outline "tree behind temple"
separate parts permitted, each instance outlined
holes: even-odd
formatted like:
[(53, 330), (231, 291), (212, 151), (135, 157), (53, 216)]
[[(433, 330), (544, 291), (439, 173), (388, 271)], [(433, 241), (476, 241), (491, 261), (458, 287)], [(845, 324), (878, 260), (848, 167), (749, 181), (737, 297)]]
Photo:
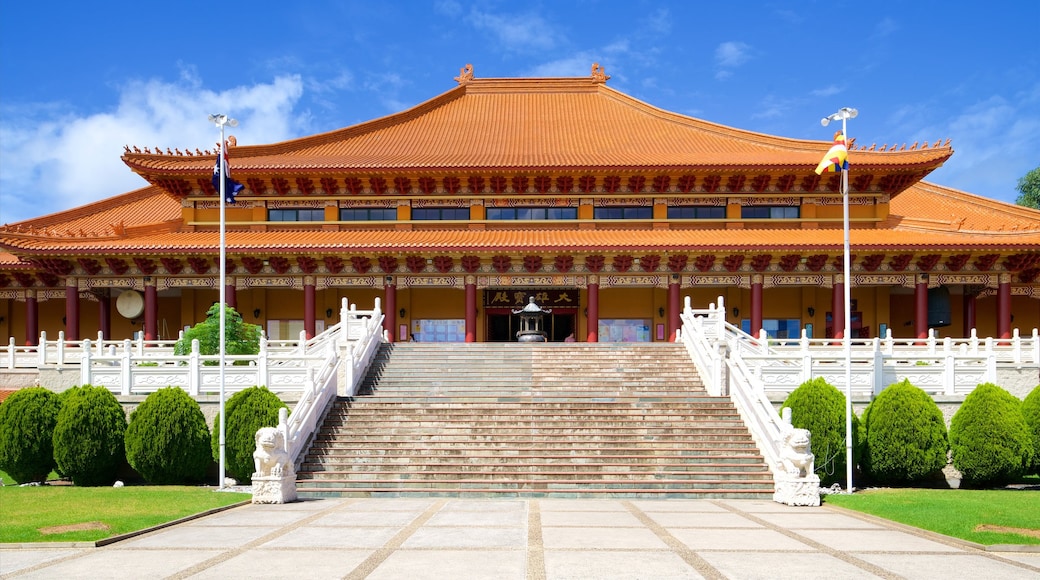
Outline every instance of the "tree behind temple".
[(1040, 209), (1040, 166), (1030, 171), (1020, 178), (1016, 187), (1020, 194), (1016, 200), (1016, 204), (1035, 209)]

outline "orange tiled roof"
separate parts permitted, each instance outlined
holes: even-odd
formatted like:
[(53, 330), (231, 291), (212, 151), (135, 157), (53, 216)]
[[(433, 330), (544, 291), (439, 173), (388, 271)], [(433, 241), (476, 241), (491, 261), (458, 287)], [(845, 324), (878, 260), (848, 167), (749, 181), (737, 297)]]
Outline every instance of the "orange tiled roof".
[[(588, 78), (533, 79), (475, 79), (403, 112), (335, 131), (269, 145), (237, 146), (229, 155), (237, 176), (289, 172), (455, 171), (460, 170), (525, 169), (722, 168), (797, 169), (812, 170), (832, 143), (783, 138), (731, 128), (659, 109)], [(951, 147), (937, 146), (904, 151), (870, 151), (857, 148), (850, 156), (859, 168), (918, 168), (925, 173), (939, 166), (953, 153)], [(155, 177), (209, 174), (214, 156), (160, 155), (128, 152), (123, 159), (136, 172)]]
[[(840, 227), (813, 229), (761, 229), (749, 224), (743, 229), (519, 229), (446, 229), (322, 231), (313, 230), (231, 231), (226, 232), (227, 251), (232, 255), (260, 251), (307, 254), (330, 252), (488, 252), (621, 250), (731, 250), (836, 249), (842, 245)], [(892, 202), (892, 216), (877, 228), (852, 230), (850, 237), (855, 250), (902, 248), (1036, 250), (1040, 245), (1040, 212), (924, 182), (913, 185)], [(181, 231), (163, 227), (162, 220), (153, 228), (137, 222), (129, 235), (97, 238), (56, 235), (14, 235), (0, 232), (0, 242), (27, 254), (47, 255), (56, 254), (86, 255), (111, 253), (161, 255), (215, 252), (219, 244), (217, 231)], [(138, 207), (142, 214), (166, 217), (169, 195), (149, 195), (145, 189), (125, 197), (127, 205)], [(123, 215), (123, 209), (109, 208), (113, 215)]]

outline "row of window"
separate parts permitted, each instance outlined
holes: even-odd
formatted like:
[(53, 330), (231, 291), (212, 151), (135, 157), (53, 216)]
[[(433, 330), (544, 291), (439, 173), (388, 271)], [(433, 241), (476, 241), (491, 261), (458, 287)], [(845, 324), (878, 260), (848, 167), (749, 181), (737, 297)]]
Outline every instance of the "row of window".
[[(511, 207), (507, 208), (488, 208), (485, 216), (489, 220), (577, 220), (577, 207)], [(653, 218), (653, 208), (645, 206), (594, 207), (593, 218), (601, 220), (648, 220)], [(742, 206), (741, 219), (796, 219), (800, 217), (800, 208), (796, 206)], [(668, 208), (667, 219), (726, 219), (726, 208), (719, 206), (676, 206)], [(397, 219), (396, 208), (340, 208), (339, 221), (392, 221)], [(469, 208), (452, 207), (448, 208), (412, 208), (411, 220), (439, 221), (452, 220), (464, 221), (470, 218)], [(268, 209), (268, 222), (324, 222), (324, 209)]]

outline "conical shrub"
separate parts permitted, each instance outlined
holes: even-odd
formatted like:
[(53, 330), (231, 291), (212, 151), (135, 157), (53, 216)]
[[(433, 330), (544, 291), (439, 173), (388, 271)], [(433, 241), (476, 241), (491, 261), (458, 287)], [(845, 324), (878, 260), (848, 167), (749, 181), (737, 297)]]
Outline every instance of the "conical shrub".
[(60, 408), (59, 395), (45, 388), (33, 387), (18, 390), (0, 405), (0, 468), (18, 483), (43, 482), (55, 466), (53, 450), (53, 434)]
[(1034, 447), (1033, 435), (1030, 431), (1022, 411), (1022, 402), (1002, 388), (992, 383), (984, 383), (977, 386), (966, 398), (951, 421), (950, 436), (953, 464), (962, 474), (964, 485), (975, 487), (999, 486), (1015, 480), (1027, 472), (1032, 466)]
[[(249, 482), (254, 469), (254, 461), (252, 455), (255, 449), (255, 434), (260, 428), (277, 426), (279, 409), (287, 406), (276, 395), (263, 386), (254, 386), (234, 394), (225, 404), (226, 419), (225, 424), (225, 468), (228, 475), (241, 482)], [(211, 440), (213, 459), (219, 462), (219, 426), (220, 418), (219, 413), (214, 422)]]
[(210, 435), (205, 418), (197, 402), (183, 389), (176, 387), (167, 387), (151, 393), (131, 414), (125, 438), (126, 453), (129, 464), (148, 481), (155, 484), (193, 483), (203, 481), (212, 462), (210, 454)]
[(940, 409), (927, 393), (905, 380), (886, 387), (865, 410), (863, 414), (865, 437), (865, 448), (862, 463), (865, 472), (875, 482), (889, 484), (909, 484), (925, 480), (936, 475), (947, 465), (948, 436), (944, 418)]
[[(846, 476), (847, 454), (845, 434), (846, 430), (846, 396), (820, 376), (804, 383), (789, 394), (782, 406), (791, 409), (791, 421), (793, 427), (808, 429), (811, 434), (811, 449), (815, 457), (815, 469), (823, 485), (830, 485), (836, 482), (844, 482)], [(853, 439), (854, 463), (858, 458), (858, 443), (859, 419), (853, 414)]]
[(61, 409), (58, 415), (53, 437), (54, 454), (58, 471), (79, 486), (109, 485), (114, 481), (118, 470), (125, 460), (124, 441), (127, 423), (123, 408), (109, 390), (99, 386), (83, 385), (64, 392), (61, 396)]
[(1033, 436), (1033, 459), (1031, 473), (1040, 475), (1040, 385), (1037, 385), (1027, 396), (1023, 402), (1022, 407), (1023, 415), (1030, 430)]

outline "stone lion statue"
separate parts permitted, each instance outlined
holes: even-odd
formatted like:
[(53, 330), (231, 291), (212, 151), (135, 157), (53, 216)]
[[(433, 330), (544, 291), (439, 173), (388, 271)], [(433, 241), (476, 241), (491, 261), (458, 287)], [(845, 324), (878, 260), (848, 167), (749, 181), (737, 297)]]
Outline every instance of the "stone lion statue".
[(788, 428), (785, 433), (781, 453), (781, 459), (783, 470), (789, 475), (800, 478), (808, 477), (814, 473), (814, 456), (811, 450), (810, 433), (808, 429), (794, 428)]
[(274, 427), (265, 427), (258, 430), (255, 436), (256, 447), (253, 455), (255, 467), (254, 477), (279, 476), (290, 474), (293, 470), (289, 457), (285, 450), (285, 441), (282, 432)]

